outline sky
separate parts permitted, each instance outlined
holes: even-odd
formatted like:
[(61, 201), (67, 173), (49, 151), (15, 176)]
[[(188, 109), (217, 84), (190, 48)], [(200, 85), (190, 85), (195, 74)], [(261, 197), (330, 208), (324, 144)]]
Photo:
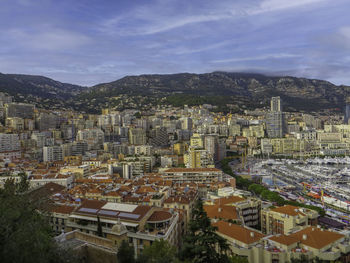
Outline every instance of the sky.
[(288, 75), (328, 80), (336, 84), (350, 84), (350, 0), (169, 0), (0, 0), (0, 72), (43, 75), (59, 81), (87, 86), (115, 80), (128, 75), (177, 73), (181, 72), (202, 73), (217, 71), (244, 72), (255, 72), (270, 75)]

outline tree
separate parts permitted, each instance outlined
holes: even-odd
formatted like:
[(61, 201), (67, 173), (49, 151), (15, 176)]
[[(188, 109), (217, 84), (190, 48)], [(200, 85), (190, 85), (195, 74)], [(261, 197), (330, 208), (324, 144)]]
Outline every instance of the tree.
[(38, 212), (37, 208), (30, 199), (26, 190), (26, 179), (24, 175), (21, 183), (15, 184), (13, 180), (8, 180), (5, 184), (4, 189), (0, 189), (0, 257), (2, 263), (13, 262), (33, 262), (40, 263), (48, 262), (59, 263), (68, 261), (73, 262), (75, 257), (70, 257), (58, 247), (52, 236), (52, 231), (46, 219), (42, 214)]
[(117, 255), (118, 263), (134, 263), (135, 261), (134, 248), (128, 244), (124, 239), (118, 249)]
[(22, 192), (24, 192), (28, 190), (29, 188), (29, 184), (28, 177), (26, 173), (22, 172), (23, 173), (19, 173), (19, 175), (21, 179), (18, 185), (17, 186), (17, 191)]
[(136, 112), (134, 115), (135, 118), (140, 119), (141, 119), (142, 116), (140, 112)]
[(208, 262), (215, 263), (230, 262), (230, 261), (227, 255), (229, 251), (229, 246), (224, 238), (220, 237), (216, 232), (217, 228), (211, 225), (211, 222), (203, 208), (202, 201), (198, 200), (195, 205), (193, 212), (193, 216), (189, 223), (189, 233), (185, 237), (183, 246), (180, 252), (180, 259), (184, 260), (190, 260), (196, 263)]
[(162, 240), (158, 240), (154, 241), (152, 245), (146, 247), (140, 256), (137, 261), (141, 263), (174, 263), (179, 262), (179, 261), (176, 256), (176, 251), (175, 247), (171, 246), (168, 242), (161, 239)]
[(246, 258), (248, 257), (235, 256), (231, 256), (230, 258), (230, 262), (233, 263), (249, 263), (248, 259)]

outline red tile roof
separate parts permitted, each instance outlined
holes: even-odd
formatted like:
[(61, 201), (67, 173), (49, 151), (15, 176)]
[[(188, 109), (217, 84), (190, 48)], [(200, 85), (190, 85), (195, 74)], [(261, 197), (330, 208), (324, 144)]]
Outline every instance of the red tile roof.
[(148, 219), (147, 221), (151, 222), (155, 222), (166, 221), (172, 218), (172, 214), (170, 212), (164, 211), (155, 211)]
[(264, 237), (264, 235), (258, 232), (244, 227), (239, 225), (222, 221), (218, 221), (217, 223), (213, 223), (213, 226), (215, 226), (218, 228), (217, 232), (246, 244), (251, 244), (257, 242), (262, 238)]
[(203, 207), (209, 218), (216, 219), (223, 219), (228, 220), (230, 219), (235, 220), (239, 219), (237, 212), (235, 207), (231, 206), (227, 206), (221, 205), (222, 206), (216, 205), (204, 205)]
[(311, 247), (318, 249), (320, 249), (345, 237), (344, 235), (334, 232), (320, 229), (320, 228), (310, 226), (300, 231), (294, 233), (290, 235), (290, 237), (298, 239), (303, 245)]

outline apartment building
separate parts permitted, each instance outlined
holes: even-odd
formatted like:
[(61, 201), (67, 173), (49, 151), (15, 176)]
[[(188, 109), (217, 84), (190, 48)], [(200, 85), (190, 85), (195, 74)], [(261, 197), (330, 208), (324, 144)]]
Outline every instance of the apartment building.
[(43, 161), (46, 162), (62, 161), (63, 159), (63, 152), (62, 147), (58, 146), (50, 146), (48, 147), (43, 147)]
[(257, 199), (253, 198), (245, 198), (238, 196), (227, 196), (214, 200), (214, 204), (220, 207), (229, 206), (235, 207), (238, 219), (241, 220), (242, 224), (249, 227), (256, 227), (259, 225), (260, 217), (261, 205), (261, 201)]
[(149, 206), (119, 203), (110, 203), (103, 201), (86, 200), (75, 211), (70, 214), (65, 228), (68, 232), (75, 230), (94, 235), (98, 235), (99, 224), (102, 229), (102, 236), (118, 244), (124, 239), (134, 246), (136, 256), (140, 254), (144, 247), (152, 244), (153, 240), (164, 239), (174, 246), (179, 246), (178, 234), (179, 228), (179, 214), (173, 210), (168, 211), (162, 208), (158, 208)]
[(246, 258), (251, 263), (259, 262), (260, 263), (283, 263), (292, 262), (293, 259), (313, 260), (317, 258), (324, 261), (329, 262), (337, 260), (341, 262), (349, 262), (350, 257), (349, 255), (350, 249), (349, 234), (344, 232), (337, 232), (325, 230), (317, 227), (310, 226), (287, 235), (281, 234), (265, 236), (264, 234), (250, 228), (222, 221), (219, 221), (212, 224), (218, 228), (217, 233), (221, 236), (226, 239), (234, 255), (240, 256)]
[(223, 173), (221, 170), (214, 168), (172, 168), (164, 171), (163, 175), (164, 179), (171, 180), (175, 183), (180, 183), (189, 182), (209, 184), (215, 182), (222, 181), (222, 177)]
[(317, 224), (318, 213), (316, 211), (304, 208), (297, 207), (289, 205), (287, 205), (280, 207), (263, 209), (261, 212), (261, 222), (262, 232), (266, 234), (287, 234), (292, 231), (306, 227), (306, 226), (315, 225)]

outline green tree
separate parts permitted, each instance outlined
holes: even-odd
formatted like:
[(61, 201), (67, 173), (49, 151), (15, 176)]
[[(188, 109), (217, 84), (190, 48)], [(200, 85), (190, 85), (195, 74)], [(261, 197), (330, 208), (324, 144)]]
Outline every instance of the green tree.
[(46, 219), (36, 208), (26, 192), (26, 179), (23, 175), (21, 183), (15, 184), (13, 180), (8, 180), (5, 184), (4, 189), (0, 189), (0, 258), (2, 263), (12, 262), (21, 263), (34, 262), (39, 263), (50, 262), (55, 263), (68, 262), (72, 262), (76, 259), (72, 256), (68, 256), (68, 253), (59, 249), (52, 236), (52, 231)]
[(211, 225), (211, 222), (203, 208), (202, 201), (198, 200), (195, 205), (193, 212), (193, 216), (189, 223), (189, 233), (185, 237), (183, 246), (180, 252), (180, 259), (190, 260), (195, 263), (209, 262), (213, 263), (217, 263), (230, 262), (227, 255), (230, 251), (229, 246), (224, 238), (220, 237), (216, 232), (217, 228)]
[(154, 241), (152, 245), (145, 248), (142, 253), (139, 257), (137, 261), (140, 263), (174, 263), (179, 262), (179, 261), (176, 256), (176, 251), (175, 247), (171, 246), (168, 242), (161, 239), (162, 240), (158, 240)]
[(19, 183), (18, 185), (17, 183), (17, 191), (20, 192), (24, 192), (28, 190), (29, 188), (29, 182), (28, 177), (26, 173), (22, 172), (23, 173), (19, 173), (19, 175), (21, 179)]
[(249, 263), (248, 259), (246, 258), (248, 257), (235, 256), (231, 256), (230, 258), (230, 262), (233, 263)]
[(136, 112), (134, 115), (135, 118), (140, 119), (142, 116), (140, 112)]
[(117, 255), (118, 263), (134, 263), (135, 261), (134, 248), (128, 244), (124, 239), (118, 249)]

